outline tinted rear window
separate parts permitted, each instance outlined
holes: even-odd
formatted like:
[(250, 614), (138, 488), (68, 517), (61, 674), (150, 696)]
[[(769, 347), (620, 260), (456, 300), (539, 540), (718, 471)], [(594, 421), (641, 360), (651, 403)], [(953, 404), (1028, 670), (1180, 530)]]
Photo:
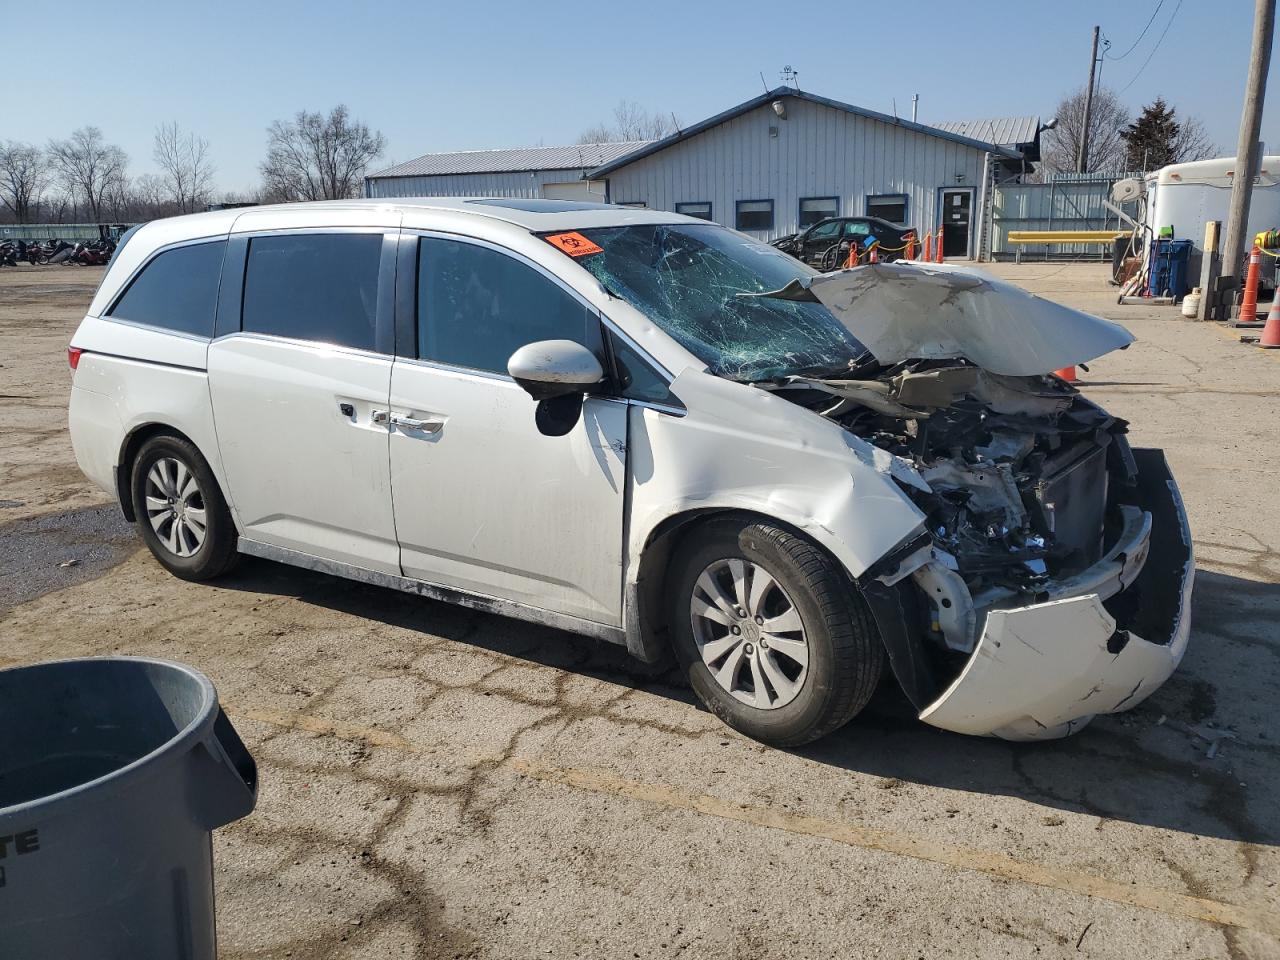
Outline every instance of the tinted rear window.
[(244, 285), (242, 330), (328, 343), (368, 350), (374, 349), (378, 278), (383, 238), (380, 233), (340, 234), (336, 233), (255, 237), (250, 240)]
[(212, 335), (222, 260), (226, 244), (223, 240), (175, 248), (161, 253), (148, 263), (108, 313), (111, 317), (180, 332), (208, 337)]

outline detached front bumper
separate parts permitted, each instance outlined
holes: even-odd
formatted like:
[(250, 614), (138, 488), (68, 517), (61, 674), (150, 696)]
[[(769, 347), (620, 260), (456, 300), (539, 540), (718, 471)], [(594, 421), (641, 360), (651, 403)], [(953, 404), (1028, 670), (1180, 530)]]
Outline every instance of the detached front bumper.
[[(934, 700), (922, 709), (919, 718), (937, 727), (957, 732), (1023, 740), (1059, 738), (1079, 730), (1098, 714), (1130, 710), (1157, 689), (1178, 667), (1188, 642), (1194, 566), (1191, 536), (1180, 494), (1160, 450), (1136, 450), (1143, 510), (1150, 515), (1149, 534), (1127, 554), (1112, 552), (1113, 575), (1094, 575), (1085, 592), (1030, 606), (990, 611), (970, 659), (958, 677)], [(1118, 582), (1124, 589), (1109, 595), (1104, 585)], [(1124, 574), (1139, 566), (1132, 580)], [(1143, 562), (1135, 563), (1140, 548)]]

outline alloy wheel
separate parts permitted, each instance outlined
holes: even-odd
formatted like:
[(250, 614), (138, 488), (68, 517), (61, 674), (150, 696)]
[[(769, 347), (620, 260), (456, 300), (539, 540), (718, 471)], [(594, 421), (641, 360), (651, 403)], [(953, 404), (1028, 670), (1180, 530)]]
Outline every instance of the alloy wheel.
[(171, 457), (163, 457), (154, 462), (147, 474), (144, 493), (148, 520), (160, 541), (168, 551), (181, 558), (191, 557), (201, 549), (207, 536), (207, 517), (204, 499), (194, 474), (182, 461)]
[(777, 709), (793, 701), (804, 685), (809, 663), (809, 649), (803, 624), (794, 602), (776, 579), (759, 565), (746, 559), (720, 559), (708, 565), (697, 579), (689, 605), (693, 635), (702, 659), (717, 683), (738, 700), (759, 709)]

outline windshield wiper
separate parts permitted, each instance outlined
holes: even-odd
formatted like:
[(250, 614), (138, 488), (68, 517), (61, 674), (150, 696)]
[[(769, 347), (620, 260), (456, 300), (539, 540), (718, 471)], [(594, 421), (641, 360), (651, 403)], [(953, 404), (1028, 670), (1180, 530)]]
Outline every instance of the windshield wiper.
[[(868, 360), (874, 361), (874, 357), (868, 350), (842, 364), (825, 365), (821, 364), (815, 364), (796, 368), (791, 374), (809, 377), (813, 379), (849, 379), (853, 378), (869, 365)], [(878, 365), (878, 362), (872, 362), (871, 366)]]

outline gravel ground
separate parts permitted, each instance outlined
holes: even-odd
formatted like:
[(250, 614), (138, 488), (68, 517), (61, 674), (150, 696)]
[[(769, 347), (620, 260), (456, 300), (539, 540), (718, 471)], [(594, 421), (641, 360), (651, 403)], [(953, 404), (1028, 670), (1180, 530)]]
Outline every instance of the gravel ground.
[(1280, 518), (1262, 504), (1277, 465), (1279, 356), (1241, 345), (1222, 327), (1182, 322), (1170, 308), (1119, 307), (1100, 266), (1029, 264), (994, 268), (1033, 291), (1125, 322), (1140, 342), (1092, 365), (1083, 389), (1132, 424), (1134, 444), (1165, 447), (1191, 514), (1199, 560), (1192, 642), (1180, 672), (1133, 713), (1099, 720), (1069, 740), (1027, 746), (955, 736), (919, 724), (890, 687), (848, 728), (803, 751), (770, 750), (733, 734), (696, 705), (676, 676), (651, 676), (614, 649), (574, 636), (256, 560), (213, 585), (190, 585), (165, 575), (76, 469), (65, 431), (66, 343), (101, 274), (94, 268), (0, 269), (0, 665), (116, 651), (181, 659), (209, 674), (259, 763), (262, 785), (257, 812), (215, 835), (221, 954), (224, 958), (417, 957), (1255, 957), (1280, 957), (1280, 744), (1273, 713), (1280, 679)]

